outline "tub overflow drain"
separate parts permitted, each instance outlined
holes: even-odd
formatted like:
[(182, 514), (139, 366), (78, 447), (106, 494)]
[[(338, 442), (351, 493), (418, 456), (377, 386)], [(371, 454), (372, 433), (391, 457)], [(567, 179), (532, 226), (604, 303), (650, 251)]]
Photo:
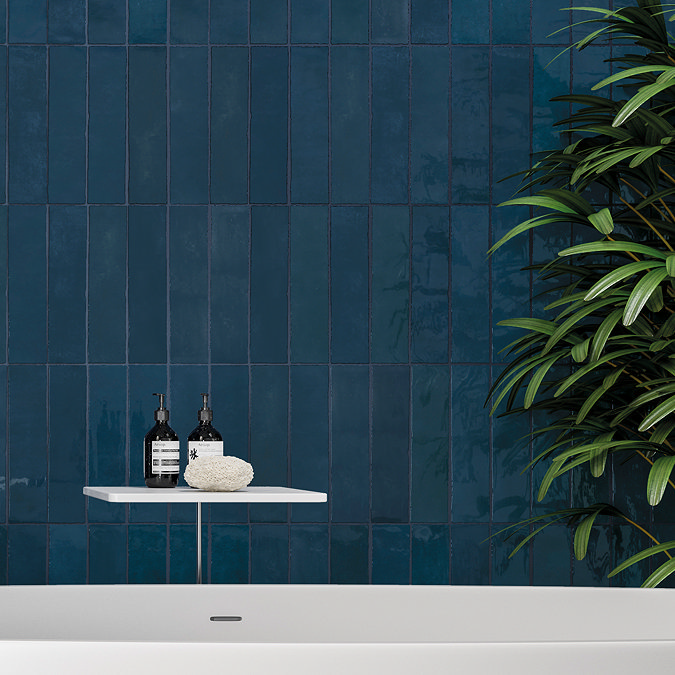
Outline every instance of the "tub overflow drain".
[(211, 616), (209, 621), (216, 622), (233, 622), (242, 621), (242, 616), (226, 615), (218, 615), (216, 616)]

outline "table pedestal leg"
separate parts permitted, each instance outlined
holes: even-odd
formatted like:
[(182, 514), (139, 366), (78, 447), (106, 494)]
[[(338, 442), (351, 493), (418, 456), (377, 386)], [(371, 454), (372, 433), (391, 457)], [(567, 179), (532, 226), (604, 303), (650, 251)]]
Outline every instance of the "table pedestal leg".
[(202, 547), (201, 540), (202, 542), (201, 533), (201, 501), (196, 503), (197, 510), (196, 525), (196, 536), (197, 540), (196, 544), (197, 558), (197, 577), (196, 584), (202, 584)]

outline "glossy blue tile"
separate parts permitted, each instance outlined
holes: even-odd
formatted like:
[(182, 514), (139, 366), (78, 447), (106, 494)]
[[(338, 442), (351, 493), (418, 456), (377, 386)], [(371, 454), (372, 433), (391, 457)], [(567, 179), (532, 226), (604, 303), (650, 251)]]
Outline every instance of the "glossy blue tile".
[(412, 47), (411, 136), (410, 158), (411, 162), (411, 200), (416, 203), (448, 203), (448, 141), (449, 119), (449, 61), (447, 47)]
[(411, 536), (411, 579), (413, 584), (449, 584), (450, 544), (448, 524), (439, 524), (437, 525), (413, 525)]
[[(7, 74), (7, 62), (8, 56), (7, 47), (0, 45), (0, 147), (7, 149), (7, 124), (8, 110), (7, 101), (8, 97)], [(6, 189), (7, 163), (5, 162), (0, 168), (0, 198), (4, 203), (6, 200)], [(0, 18), (0, 38), (4, 33), (1, 32), (3, 28), (1, 16)], [(0, 1), (0, 12), (3, 8), (2, 4)]]
[(8, 14), (9, 42), (20, 43), (43, 43), (47, 41), (47, 14), (48, 0), (8, 0)]
[[(13, 205), (8, 208), (8, 250), (12, 252), (8, 262), (8, 284), (7, 289), (8, 319), (10, 327), (8, 349), (10, 362), (19, 363), (38, 363), (45, 362), (47, 357), (47, 287), (46, 210), (44, 206)], [(25, 260), (31, 260), (30, 267), (25, 264)]]
[(330, 583), (337, 584), (366, 584), (370, 583), (369, 564), (368, 525), (348, 525), (334, 524), (330, 531)]
[(490, 533), (487, 525), (469, 524), (457, 524), (452, 527), (452, 537), (450, 571), (450, 582), (454, 585), (485, 585), (490, 583), (490, 543), (488, 539)]
[(257, 524), (251, 526), (251, 583), (288, 583), (289, 575), (289, 526), (280, 524)]
[(547, 3), (533, 3), (531, 6), (532, 40), (536, 44), (569, 44), (571, 30), (565, 28), (571, 25), (572, 21), (572, 11), (562, 5)]
[(262, 43), (285, 44), (288, 38), (288, 0), (250, 0), (250, 39), (252, 43)]
[(329, 321), (328, 240), (328, 218), (329, 212), (327, 206), (292, 206), (291, 212), (290, 255), (290, 345), (291, 361), (295, 363), (306, 363), (327, 362), (329, 337), (328, 333)]
[(612, 533), (609, 525), (596, 524), (590, 534), (587, 553), (583, 560), (573, 559), (571, 586), (590, 586), (594, 587), (609, 586), (607, 575), (611, 570), (611, 552), (614, 544), (610, 540)]
[(88, 202), (93, 203), (125, 203), (126, 166), (126, 143), (111, 143), (110, 138), (124, 138), (126, 133), (126, 51), (124, 47), (89, 47), (89, 95), (88, 148)]
[(513, 539), (506, 539), (510, 531), (503, 534), (494, 534), (507, 527), (508, 523), (493, 523), (493, 535), (491, 539), (491, 554), (490, 583), (494, 585), (515, 586), (530, 585), (530, 548), (526, 547), (522, 549), (513, 557), (509, 557), (513, 551), (517, 541)]
[(8, 229), (7, 206), (0, 206), (0, 288), (2, 288), (0, 295), (0, 362), (7, 362), (7, 343), (8, 339), (7, 330), (8, 314), (7, 316), (8, 300)]
[(167, 0), (128, 0), (129, 44), (160, 44), (167, 42)]
[(48, 578), (49, 584), (87, 584), (87, 526), (83, 524), (57, 524), (49, 526), (49, 549)]
[(327, 43), (329, 39), (329, 10), (330, 0), (291, 0), (291, 43)]
[(410, 0), (371, 0), (371, 41), (375, 43), (408, 43)]
[(448, 522), (449, 508), (448, 494), (449, 488), (449, 431), (450, 401), (449, 370), (447, 366), (425, 366), (419, 365), (412, 368), (412, 386), (411, 493), (411, 521), (429, 523), (435, 522), (442, 523)]
[[(88, 468), (87, 485), (125, 485), (127, 477), (127, 377), (126, 368), (121, 365), (90, 365), (89, 370), (89, 394), (88, 425), (89, 435)], [(126, 505), (106, 503), (96, 499), (88, 499), (87, 517), (89, 522), (125, 522)], [(132, 449), (137, 455), (138, 444), (134, 444)]]
[(560, 51), (558, 47), (547, 47), (541, 46), (533, 48), (533, 81), (532, 110), (533, 118), (536, 122), (532, 131), (532, 141), (533, 151), (537, 152), (547, 150), (558, 146), (560, 139), (557, 129), (553, 126), (556, 121), (566, 116), (568, 109), (566, 102), (551, 102), (552, 97), (570, 92), (570, 60), (563, 58), (555, 58)]
[(470, 4), (459, 0), (450, 0), (451, 24), (451, 39), (453, 44), (486, 44), (490, 42), (490, 0), (476, 0)]
[(43, 203), (47, 201), (48, 138), (47, 132), (46, 47), (15, 46), (9, 48), (8, 55), (8, 153), (9, 173), (8, 194), (10, 202), (27, 203)]
[(368, 207), (332, 207), (331, 212), (331, 328), (332, 335), (331, 350), (331, 358), (334, 363), (362, 363), (368, 361), (368, 306), (369, 302), (368, 281)]
[(248, 0), (210, 0), (210, 43), (244, 44), (248, 42), (249, 27), (248, 20)]
[(211, 54), (210, 160), (211, 164), (210, 183), (210, 193), (211, 201), (217, 203), (246, 203), (248, 199), (248, 135), (249, 113), (249, 50), (245, 47), (214, 47)]
[[(612, 529), (610, 569), (613, 569), (633, 555), (637, 554), (644, 546), (643, 534), (633, 526), (626, 524), (615, 524)], [(643, 560), (621, 572), (610, 580), (610, 586), (616, 586), (637, 587), (650, 575), (649, 560)], [(662, 540), (669, 540), (673, 538), (664, 532), (659, 534), (659, 536), (667, 535)]]
[(486, 365), (456, 365), (451, 367), (451, 460), (452, 494), (451, 509), (453, 522), (483, 522), (489, 520), (490, 510), (490, 460), (489, 455), (490, 437), (488, 411), (482, 406), (489, 387), (489, 372)]
[(211, 539), (210, 578), (210, 583), (249, 583), (249, 573), (250, 529), (248, 525), (237, 525), (215, 524), (210, 526)]
[(208, 42), (209, 22), (209, 0), (170, 0), (170, 39), (172, 43), (204, 44)]
[(48, 356), (50, 363), (83, 363), (86, 359), (85, 334), (86, 330), (87, 224), (87, 214), (85, 206), (51, 206), (49, 212), (49, 259), (48, 328), (49, 333)]
[(127, 582), (127, 526), (122, 524), (116, 525), (106, 525), (89, 525), (89, 552), (88, 557), (89, 571), (88, 582), (92, 584), (123, 584)]
[(130, 524), (128, 528), (128, 582), (145, 584), (154, 583), (167, 583), (167, 531), (165, 525), (152, 525)]
[(373, 366), (372, 373), (372, 476), (371, 522), (388, 523), (410, 522), (409, 450), (410, 424), (410, 375), (408, 366)]
[(573, 88), (576, 92), (587, 91), (600, 81), (611, 74), (611, 64), (607, 61), (610, 57), (610, 48), (606, 46), (596, 45), (592, 45), (581, 51), (575, 49), (572, 53)]
[(369, 518), (370, 488), (369, 427), (369, 379), (368, 366), (340, 366), (332, 368), (331, 423), (331, 492), (328, 497), (332, 522), (367, 522)]
[[(670, 490), (664, 493), (664, 498), (658, 508), (652, 509), (645, 499), (637, 499), (627, 491), (615, 490), (613, 503), (625, 514), (635, 522), (646, 523), (653, 517), (655, 524), (667, 519), (662, 516), (663, 505), (669, 515), (673, 500)], [(633, 483), (637, 485), (646, 485), (650, 468), (650, 465), (637, 455), (630, 459), (623, 457), (613, 462), (611, 471), (616, 485), (624, 485), (628, 483)]]
[[(171, 524), (169, 531), (169, 583), (176, 584), (190, 584), (195, 583), (197, 570), (196, 559), (196, 526), (193, 521), (192, 525), (184, 524)], [(205, 582), (208, 568), (208, 538), (206, 529), (202, 528), (201, 534), (202, 540), (202, 578)]]
[(452, 341), (451, 352), (453, 362), (483, 362), (489, 360), (490, 348), (489, 340), (491, 323), (489, 299), (489, 271), (486, 253), (489, 247), (489, 208), (481, 206), (453, 206), (451, 216), (451, 249), (452, 253), (451, 306)]
[(49, 43), (84, 44), (85, 40), (86, 6), (86, 0), (48, 0), (48, 39)]
[(449, 289), (448, 269), (449, 247), (449, 207), (435, 207), (413, 207), (412, 220), (411, 318), (411, 360), (418, 362), (448, 362), (449, 328)]
[(28, 524), (24, 525), (8, 525), (8, 539), (7, 544), (8, 558), (7, 580), (10, 585), (22, 585), (27, 584), (42, 585), (47, 583), (47, 545), (48, 533), (46, 524)]
[(209, 144), (208, 127), (208, 49), (204, 47), (173, 47), (170, 52), (171, 65), (170, 72), (170, 150), (171, 182), (170, 187), (171, 203), (202, 204), (208, 201)]
[(408, 361), (410, 298), (410, 211), (408, 206), (374, 206), (372, 210), (371, 315), (371, 358), (373, 362), (404, 363)]
[(166, 67), (167, 51), (165, 47), (130, 47), (128, 51), (128, 133), (129, 173), (128, 198), (131, 203), (162, 203), (166, 201), (167, 184), (166, 177), (167, 162), (166, 151), (167, 132), (166, 97)]
[(8, 539), (7, 532), (8, 528), (7, 525), (0, 525), (0, 584), (7, 585), (8, 583)]
[(489, 183), (490, 179), (489, 166), (489, 49), (484, 47), (453, 47), (451, 51), (451, 155), (452, 175), (451, 179), (453, 203), (487, 203), (489, 199)]
[(249, 308), (248, 303), (249, 281), (249, 208), (236, 206), (214, 206), (211, 212), (211, 264), (210, 285), (211, 307), (211, 358), (214, 363), (246, 363), (248, 359), (248, 326)]
[(319, 203), (328, 201), (329, 170), (328, 165), (328, 47), (292, 47), (291, 52), (291, 141), (290, 145), (291, 165), (291, 201), (298, 203)]
[[(329, 484), (329, 407), (328, 399), (329, 383), (328, 365), (300, 366), (290, 367), (290, 395), (291, 407), (290, 430), (290, 484), (295, 488), (328, 492)], [(296, 522), (326, 522), (328, 514), (327, 504), (292, 504), (292, 519)]]
[(287, 199), (288, 111), (288, 50), (284, 47), (253, 47), (251, 51), (250, 101), (250, 201), (256, 203), (286, 203)]
[(87, 453), (86, 414), (87, 392), (87, 373), (85, 365), (49, 366), (49, 465), (48, 492), (49, 504), (48, 513), (50, 522), (67, 523), (83, 523), (85, 519), (85, 498), (81, 491), (87, 480)]
[[(5, 365), (0, 365), (0, 523), (7, 522), (7, 491), (9, 483), (9, 478), (7, 474), (7, 439), (8, 415), (8, 367)], [(0, 545), (0, 559), (2, 559), (3, 551), (1, 542)], [(0, 569), (0, 581), (2, 576)]]
[[(275, 365), (251, 366), (250, 459), (254, 472), (253, 485), (267, 485), (288, 486), (288, 440), (289, 372), (287, 366)], [(288, 510), (285, 504), (251, 504), (250, 509), (251, 520), (261, 522), (286, 521)]]
[(89, 210), (88, 265), (88, 358), (91, 363), (124, 363), (126, 359), (126, 297), (127, 223), (127, 209), (121, 206), (91, 206)]
[(372, 52), (372, 86), (371, 159), (371, 198), (374, 203), (403, 203), (408, 201), (408, 191), (409, 175), (408, 171), (409, 151), (408, 123), (409, 99), (408, 91), (409, 83), (409, 53), (407, 47), (373, 47)]
[(530, 40), (530, 12), (531, 4), (528, 0), (493, 0), (491, 5), (492, 17), (492, 44), (527, 44)]
[[(533, 541), (533, 585), (540, 586), (571, 586), (572, 555), (572, 545), (571, 530), (564, 525), (554, 525), (549, 526), (535, 537)], [(516, 555), (522, 554), (519, 551)]]
[(128, 358), (131, 363), (163, 363), (167, 356), (167, 299), (166, 294), (167, 276), (166, 243), (166, 208), (158, 206), (131, 206), (128, 213), (128, 320), (129, 324), (128, 347)]
[(252, 207), (252, 218), (250, 288), (250, 355), (253, 362), (282, 363), (287, 362), (288, 342), (288, 253), (289, 239), (288, 226), (289, 212), (287, 207)]
[(411, 41), (415, 43), (436, 44), (447, 44), (449, 39), (449, 9), (448, 0), (411, 0)]
[(324, 524), (310, 525), (296, 524), (291, 526), (290, 541), (290, 584), (327, 584), (329, 579), (328, 572), (328, 559), (329, 541), (328, 526)]
[(124, 44), (126, 39), (126, 0), (88, 0), (87, 6), (88, 12), (87, 20), (88, 42), (95, 44)]
[(331, 39), (333, 44), (348, 43), (369, 43), (369, 0), (331, 0)]
[(206, 206), (173, 206), (170, 210), (170, 249), (169, 253), (170, 285), (169, 299), (170, 305), (170, 334), (171, 362), (176, 363), (204, 363), (208, 361), (209, 318), (208, 303), (208, 212)]
[(7, 38), (7, 0), (0, 0), (0, 42), (4, 43), (8, 41)]
[(409, 526), (397, 525), (373, 525), (372, 532), (372, 584), (406, 584), (410, 582), (411, 539)]
[(369, 191), (370, 139), (369, 94), (369, 51), (367, 47), (334, 47), (331, 51), (331, 199), (333, 203), (364, 203), (368, 201)]

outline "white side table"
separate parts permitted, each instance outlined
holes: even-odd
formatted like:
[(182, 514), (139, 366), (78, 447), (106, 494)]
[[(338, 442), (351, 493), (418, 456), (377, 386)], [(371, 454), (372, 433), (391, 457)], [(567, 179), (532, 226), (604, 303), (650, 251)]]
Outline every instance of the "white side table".
[(202, 583), (201, 531), (202, 527), (201, 506), (203, 502), (224, 503), (314, 503), (327, 501), (327, 493), (281, 487), (251, 486), (232, 492), (209, 492), (182, 486), (174, 488), (160, 488), (109, 486), (84, 486), (83, 491), (85, 496), (115, 503), (196, 503), (197, 577), (197, 583)]

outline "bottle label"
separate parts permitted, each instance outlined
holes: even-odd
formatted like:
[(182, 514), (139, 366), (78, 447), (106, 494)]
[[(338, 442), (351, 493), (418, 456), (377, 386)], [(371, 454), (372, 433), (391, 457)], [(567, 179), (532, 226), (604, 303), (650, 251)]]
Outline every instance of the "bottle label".
[(152, 474), (170, 474), (179, 473), (180, 454), (179, 449), (180, 441), (152, 441)]
[(190, 461), (198, 457), (211, 456), (223, 456), (223, 441), (188, 441), (188, 457)]

